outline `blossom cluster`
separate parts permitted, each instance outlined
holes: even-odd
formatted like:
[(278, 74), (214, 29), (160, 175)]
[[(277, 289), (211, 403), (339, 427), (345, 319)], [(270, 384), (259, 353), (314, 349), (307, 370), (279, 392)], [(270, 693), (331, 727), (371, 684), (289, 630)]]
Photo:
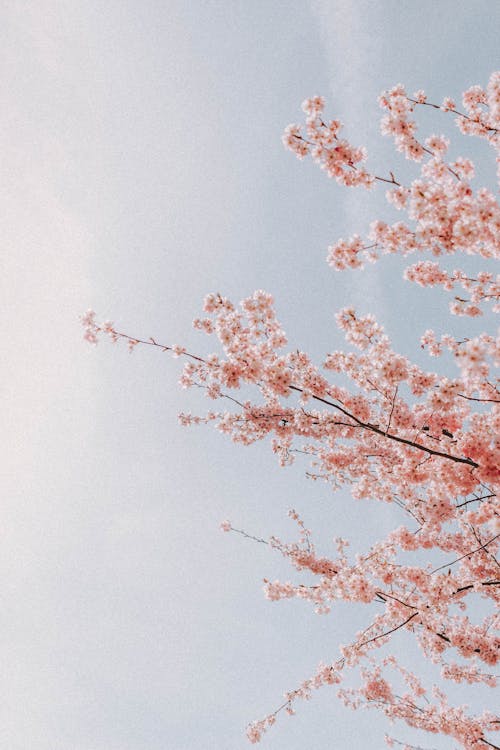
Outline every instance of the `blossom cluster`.
[[(342, 648), (342, 667), (355, 668), (400, 628), (414, 634), (426, 658), (443, 665), (444, 679), (491, 682), (475, 665), (466, 671), (445, 664), (448, 651), (462, 658), (492, 666), (500, 660), (500, 640), (491, 629), (492, 619), (476, 625), (467, 613), (469, 594), (476, 594), (495, 607), (500, 599), (496, 553), (500, 545), (498, 489), (500, 482), (500, 398), (490, 382), (490, 358), (500, 359), (497, 342), (484, 334), (476, 340), (458, 342), (449, 337), (439, 344), (431, 331), (422, 338), (427, 347), (448, 346), (454, 353), (461, 374), (452, 380), (424, 370), (392, 350), (383, 329), (371, 315), (358, 317), (352, 307), (337, 313), (337, 322), (354, 351), (328, 353), (323, 372), (300, 350), (282, 353), (287, 340), (274, 312), (272, 296), (260, 290), (237, 306), (219, 294), (208, 295), (204, 304), (205, 318), (195, 320), (195, 327), (219, 340), (224, 356), (199, 357), (178, 346), (161, 346), (186, 360), (181, 382), (184, 387), (201, 386), (212, 400), (230, 399), (239, 410), (210, 412), (205, 417), (181, 416), (182, 424), (212, 422), (237, 443), (246, 444), (271, 436), (276, 454), (292, 456), (296, 439), (308, 441), (301, 449), (310, 456), (316, 474), (336, 487), (350, 484), (354, 498), (370, 498), (397, 504), (408, 516), (412, 525), (397, 528), (372, 548), (350, 561), (343, 542), (335, 556), (318, 555), (298, 514), (291, 514), (300, 526), (300, 542), (288, 545), (273, 537), (269, 544), (288, 558), (295, 569), (317, 576), (315, 585), (265, 580), (265, 594), (271, 601), (296, 597), (309, 600), (319, 614), (327, 614), (336, 601), (383, 603), (384, 608), (351, 644)], [(378, 694), (385, 691), (384, 706), (396, 706), (388, 715), (404, 718), (410, 726), (434, 727), (456, 738), (465, 737), (473, 720), (463, 715), (450, 732), (434, 720), (405, 715), (397, 698), (387, 700), (389, 684), (378, 678), (365, 684), (354, 698), (341, 694), (348, 705), (357, 706), (363, 700), (378, 706)], [(445, 555), (444, 570), (400, 563), (398, 554), (436, 549)], [(87, 340), (94, 341), (102, 331), (115, 341), (123, 337), (111, 324), (97, 325), (92, 312), (83, 317)], [(329, 682), (316, 676), (288, 694), (284, 710), (290, 712), (293, 700), (310, 696), (311, 690)], [(276, 721), (276, 712), (249, 726), (248, 737), (254, 743)], [(259, 403), (239, 401), (229, 394), (244, 385), (256, 387), (262, 396)], [(328, 376), (339, 371), (350, 377), (354, 390), (338, 386)], [(224, 531), (234, 530), (229, 520), (220, 525)], [(473, 410), (477, 399), (484, 404), (481, 413)], [(341, 669), (336, 666), (334, 682), (339, 682)]]
[(284, 145), (301, 159), (310, 154), (315, 162), (324, 170), (329, 177), (333, 178), (340, 184), (346, 186), (362, 186), (366, 188), (372, 188), (374, 181), (374, 176), (368, 173), (362, 165), (366, 161), (367, 153), (365, 147), (354, 147), (345, 139), (340, 137), (342, 123), (338, 120), (332, 120), (327, 123), (323, 121), (322, 114), (325, 103), (322, 97), (317, 96), (305, 101), (302, 107), (307, 116), (305, 134), (300, 125), (292, 124), (285, 129), (282, 140)]
[[(409, 254), (427, 252), (434, 256), (462, 253), (490, 258), (500, 258), (500, 208), (493, 193), (483, 187), (474, 192), (470, 183), (475, 171), (474, 162), (462, 156), (452, 161), (445, 160), (450, 142), (445, 136), (432, 135), (422, 141), (417, 140), (417, 127), (413, 115), (415, 108), (421, 104), (457, 114), (456, 123), (461, 132), (486, 139), (496, 151), (500, 171), (500, 73), (493, 73), (485, 90), (473, 85), (463, 96), (464, 113), (458, 112), (453, 101), (447, 97), (441, 106), (430, 104), (422, 90), (410, 98), (401, 83), (381, 95), (379, 102), (385, 113), (381, 123), (382, 134), (393, 136), (397, 148), (410, 160), (421, 163), (421, 173), (410, 185), (402, 185), (391, 171), (388, 178), (372, 174), (359, 166), (367, 160), (366, 150), (351, 146), (345, 139), (339, 140), (340, 122), (335, 120), (325, 123), (323, 119), (324, 101), (321, 96), (304, 101), (303, 108), (307, 115), (305, 136), (300, 125), (289, 125), (283, 138), (284, 145), (302, 159), (308, 154), (342, 185), (372, 187), (376, 181), (392, 184), (386, 195), (388, 202), (399, 210), (406, 210), (410, 223), (401, 221), (389, 224), (380, 220), (373, 222), (366, 243), (358, 235), (337, 241), (328, 248), (328, 263), (336, 270), (362, 268), (365, 261), (374, 262), (383, 254)], [(439, 284), (449, 292), (457, 282), (470, 296), (465, 299), (457, 295), (449, 305), (453, 314), (474, 316), (481, 315), (483, 304), (490, 303), (494, 312), (500, 311), (500, 280), (483, 271), (489, 278), (470, 278), (462, 271), (447, 272), (436, 263), (424, 262), (407, 268), (405, 279), (430, 286)]]
[[(354, 498), (396, 504), (406, 520), (368, 549), (351, 554), (348, 540), (336, 539), (334, 549), (320, 555), (296, 510), (289, 513), (300, 529), (298, 541), (288, 544), (275, 537), (265, 541), (222, 521), (221, 529), (266, 543), (289, 561), (295, 580), (264, 580), (265, 595), (272, 601), (297, 597), (309, 601), (318, 614), (326, 614), (341, 600), (367, 606), (367, 626), (340, 649), (339, 659), (331, 665), (321, 664), (314, 675), (286, 694), (281, 707), (248, 726), (248, 739), (256, 744), (282, 711), (292, 715), (296, 699), (308, 699), (320, 686), (336, 685), (340, 699), (350, 708), (376, 707), (392, 720), (404, 721), (408, 726), (449, 736), (467, 750), (494, 747), (490, 734), (500, 729), (500, 718), (487, 711), (472, 716), (465, 707), (452, 706), (437, 685), (429, 690), (392, 655), (377, 659), (378, 649), (403, 633), (415, 639), (423, 656), (440, 667), (443, 682), (497, 686), (492, 670), (500, 661), (499, 615), (500, 591), (500, 502), (500, 392), (495, 372), (500, 362), (500, 339), (486, 332), (468, 339), (425, 331), (419, 343), (433, 357), (449, 351), (456, 366), (453, 376), (425, 369), (393, 350), (384, 329), (372, 315), (360, 315), (350, 306), (337, 312), (336, 321), (346, 340), (348, 350), (328, 352), (320, 366), (304, 351), (287, 347), (287, 338), (277, 318), (272, 296), (260, 289), (237, 305), (217, 292), (205, 297), (203, 317), (195, 319), (194, 328), (217, 340), (217, 353), (202, 357), (179, 346), (136, 338), (118, 331), (111, 322), (99, 324), (92, 310), (81, 317), (86, 341), (95, 344), (102, 333), (115, 342), (124, 340), (131, 350), (140, 345), (154, 346), (183, 359), (182, 388), (201, 387), (209, 399), (222, 405), (203, 416), (180, 414), (181, 425), (211, 424), (241, 446), (267, 439), (281, 466), (288, 466), (299, 454), (310, 462), (308, 477), (326, 482), (335, 490), (346, 485)], [(373, 221), (366, 242), (359, 235), (340, 240), (329, 248), (328, 263), (337, 270), (359, 268), (385, 254), (429, 253), (433, 259), (419, 260), (404, 271), (406, 280), (456, 294), (450, 305), (453, 314), (478, 317), (489, 303), (494, 313), (500, 311), (500, 277), (482, 268), (472, 275), (460, 269), (450, 270), (435, 258), (462, 253), (488, 262), (500, 256), (500, 207), (494, 194), (484, 186), (473, 191), (474, 164), (464, 156), (447, 162), (448, 140), (438, 134), (419, 141), (414, 113), (421, 106), (453, 114), (461, 132), (485, 139), (497, 152), (500, 148), (500, 73), (493, 73), (485, 89), (474, 85), (463, 94), (463, 113), (449, 96), (439, 105), (430, 103), (422, 90), (410, 97), (400, 84), (381, 95), (382, 132), (393, 137), (397, 149), (420, 166), (420, 175), (405, 186), (390, 171), (387, 178), (372, 174), (365, 169), (366, 151), (341, 138), (341, 122), (323, 120), (324, 100), (317, 96), (305, 101), (306, 126), (290, 125), (283, 136), (284, 145), (300, 158), (310, 155), (328, 175), (344, 186), (374, 187), (378, 183), (390, 184), (386, 197), (392, 206), (407, 213), (407, 222)], [(355, 688), (339, 686), (347, 669), (359, 670), (360, 684)], [(435, 567), (428, 563), (430, 549), (441, 562)], [(401, 691), (388, 674), (392, 669), (403, 686)], [(482, 617), (478, 618), (474, 605), (480, 598)]]
[(405, 279), (415, 282), (422, 286), (441, 286), (447, 291), (452, 291), (456, 285), (460, 285), (470, 296), (466, 299), (456, 296), (450, 306), (451, 312), (457, 315), (467, 315), (474, 317), (481, 315), (482, 311), (480, 305), (482, 301), (489, 301), (493, 303), (492, 312), (500, 312), (500, 274), (495, 277), (492, 273), (484, 272), (478, 272), (477, 277), (473, 278), (469, 277), (463, 270), (457, 269), (450, 273), (442, 269), (437, 262), (429, 261), (421, 261), (405, 269)]

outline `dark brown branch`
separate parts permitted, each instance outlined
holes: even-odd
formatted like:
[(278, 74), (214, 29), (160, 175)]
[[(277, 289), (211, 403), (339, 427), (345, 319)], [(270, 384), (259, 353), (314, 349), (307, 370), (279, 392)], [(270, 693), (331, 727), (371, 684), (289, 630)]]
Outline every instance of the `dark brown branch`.
[[(480, 125), (486, 129), (495, 133), (500, 132), (497, 128), (487, 125), (480, 120), (476, 120), (469, 116), (455, 109), (442, 110), (443, 111), (448, 111), (453, 113), (463, 118), (476, 123)], [(406, 97), (408, 101), (420, 106), (426, 106), (441, 110), (441, 106), (428, 102), (420, 102), (410, 97)]]
[(496, 497), (496, 493), (493, 493), (488, 495), (477, 498), (472, 498), (454, 507), (459, 508), (460, 508), (470, 503), (475, 502), (479, 502), (489, 498)]
[(389, 635), (396, 631), (405, 625), (409, 622), (415, 617), (419, 614), (418, 611), (414, 613), (403, 622), (396, 626), (390, 630), (380, 634), (359, 644), (355, 644), (357, 648), (361, 648), (361, 647), (377, 640), (381, 638)]
[[(500, 585), (500, 581), (494, 580), (491, 581), (481, 582), (482, 587), (483, 586), (496, 586)], [(455, 593), (459, 593), (463, 591), (472, 589), (474, 585), (475, 584), (468, 584), (468, 585), (458, 588)]]
[(488, 745), (496, 750), (500, 750), (500, 747), (490, 742), (484, 738), (480, 738), (479, 741), (484, 743)]
[[(359, 426), (380, 435), (381, 436), (422, 451), (428, 454), (448, 459), (454, 462), (465, 464), (474, 468), (478, 468), (479, 464), (469, 458), (464, 458), (432, 449), (414, 441), (408, 440), (395, 435), (390, 434), (373, 425), (363, 422), (356, 417), (341, 406), (316, 395), (312, 394), (313, 399), (332, 407), (339, 411), (355, 422)], [(112, 329), (112, 334), (121, 338), (125, 338), (132, 343), (138, 343), (159, 348), (163, 351), (172, 351), (172, 347), (157, 343), (152, 337), (148, 340), (144, 340), (139, 338), (130, 336)], [(202, 358), (187, 352), (183, 352), (183, 356), (185, 356), (196, 361), (206, 364), (206, 361)], [(303, 389), (296, 386), (290, 385), (288, 389), (303, 393)], [(106, 332), (102, 327), (96, 326), (97, 332)]]
[(459, 393), (458, 396), (465, 399), (472, 401), (478, 402), (489, 403), (500, 403), (500, 399), (487, 399), (470, 397)]
[(479, 547), (465, 554), (451, 562), (445, 564), (431, 571), (430, 575), (431, 575), (440, 570), (444, 568), (449, 567), (459, 561), (465, 558), (469, 557), (473, 554), (484, 549), (499, 537), (500, 537), (500, 533), (499, 533), (483, 544)]
[[(441, 457), (459, 463), (465, 464), (478, 469), (479, 464), (469, 458), (464, 458), (443, 452), (434, 450), (419, 443), (402, 438), (398, 436), (387, 433), (375, 426), (368, 423), (363, 422), (343, 408), (333, 402), (318, 396), (312, 394), (311, 398), (334, 408), (343, 413), (355, 422), (359, 426), (387, 438), (420, 450), (429, 454)], [(298, 392), (303, 393), (303, 389), (296, 386), (290, 385), (290, 389)]]

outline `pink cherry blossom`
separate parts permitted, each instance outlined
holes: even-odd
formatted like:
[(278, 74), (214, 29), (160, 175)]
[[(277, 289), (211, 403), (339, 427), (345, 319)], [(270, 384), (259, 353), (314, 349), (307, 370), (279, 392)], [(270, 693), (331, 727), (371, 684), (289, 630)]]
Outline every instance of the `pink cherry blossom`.
[[(222, 407), (203, 416), (179, 415), (182, 426), (210, 424), (241, 446), (267, 439), (280, 465), (286, 467), (297, 457), (309, 463), (308, 477), (328, 483), (333, 491), (348, 486), (354, 499), (395, 504), (405, 520), (368, 549), (356, 549), (355, 540), (335, 539), (332, 548), (320, 552), (300, 515), (293, 509), (289, 515), (297, 530), (297, 540), (263, 539), (223, 521), (219, 528), (265, 544), (290, 563), (290, 580), (264, 580), (264, 595), (271, 601), (302, 598), (320, 615), (328, 614), (340, 600), (366, 606), (366, 624), (347, 644), (339, 645), (337, 657), (287, 692), (278, 708), (247, 726), (248, 741), (257, 744), (281, 713), (294, 714), (296, 701), (310, 699), (316, 689), (334, 685), (342, 702), (349, 708), (372, 707), (410, 727), (447, 736), (467, 750), (498, 748), (492, 735), (500, 729), (500, 718), (488, 710), (472, 715), (465, 706), (453, 706), (438, 685), (426, 685), (387, 650), (403, 633), (416, 641), (423, 657), (440, 667), (442, 681), (496, 688), (500, 648), (498, 606), (500, 602), (500, 505), (500, 395), (495, 371), (500, 361), (500, 339), (487, 331), (468, 339), (427, 330), (420, 334), (420, 345), (432, 358), (451, 356), (455, 368), (452, 376), (424, 367), (394, 351), (382, 325), (371, 315), (359, 315), (351, 305), (337, 312), (336, 321), (346, 340), (347, 350), (327, 352), (321, 365), (292, 345), (289, 349), (270, 294), (260, 289), (237, 305), (215, 292), (204, 299), (204, 317), (195, 319), (194, 328), (215, 340), (219, 353), (204, 355), (119, 332), (111, 322), (99, 324), (91, 309), (82, 318), (85, 339), (94, 345), (103, 334), (130, 347), (153, 346), (185, 361), (180, 383), (183, 388), (199, 387)], [(493, 73), (485, 88), (473, 85), (462, 96), (462, 112), (450, 97), (434, 105), (421, 89), (410, 97), (401, 83), (381, 94), (382, 130), (419, 172), (405, 185), (391, 171), (377, 176), (366, 168), (367, 152), (341, 136), (342, 123), (324, 118), (325, 100), (317, 95), (303, 102), (306, 124), (287, 126), (282, 143), (300, 159), (308, 156), (342, 186), (372, 188), (382, 182), (388, 202), (406, 217), (391, 225), (381, 218), (372, 222), (366, 241), (359, 235), (335, 241), (328, 249), (328, 262), (335, 270), (358, 269), (385, 254), (416, 255), (420, 258), (403, 272), (405, 280), (426, 287), (436, 287), (451, 295), (450, 310), (454, 315), (479, 317), (485, 309), (500, 312), (500, 276), (478, 267), (474, 274), (447, 267), (447, 257), (463, 253), (479, 261), (497, 259), (500, 254), (500, 207), (495, 195), (485, 187), (472, 188), (475, 166), (466, 156), (447, 162), (448, 140), (438, 134), (419, 139), (415, 115), (423, 106), (435, 110), (436, 118), (453, 117), (461, 133), (486, 140), (498, 156), (500, 149), (500, 73)], [(358, 688), (341, 685), (349, 670), (358, 673)], [(386, 735), (386, 744), (414, 747)], [(481, 616), (475, 611), (478, 598), (482, 599)], [(428, 563), (430, 550), (439, 564)]]

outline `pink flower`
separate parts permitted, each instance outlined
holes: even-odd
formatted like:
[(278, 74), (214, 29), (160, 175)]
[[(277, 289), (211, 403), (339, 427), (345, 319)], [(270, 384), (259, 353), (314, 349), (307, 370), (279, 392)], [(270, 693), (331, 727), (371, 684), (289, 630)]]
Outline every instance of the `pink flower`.
[[(386, 332), (372, 314), (358, 313), (350, 303), (335, 315), (348, 347), (325, 354), (323, 369), (304, 350), (288, 345), (270, 294), (259, 290), (236, 305), (217, 292), (204, 300), (204, 318), (196, 318), (193, 326), (211, 336), (218, 353), (205, 356), (117, 332), (112, 323), (97, 324), (92, 309), (82, 317), (85, 340), (95, 344), (103, 331), (114, 341), (124, 337), (130, 349), (147, 344), (187, 357), (180, 381), (183, 388), (200, 387), (210, 399), (225, 399), (227, 411), (178, 415), (183, 426), (209, 423), (240, 446), (266, 440), (281, 466), (288, 466), (296, 455), (309, 466), (308, 478), (351, 493), (353, 501), (390, 503), (405, 519), (371, 544), (358, 547), (341, 537), (319, 552), (309, 529), (296, 511), (289, 511), (296, 532), (292, 541), (267, 540), (234, 529), (228, 519), (219, 524), (223, 532), (235, 531), (279, 553), (291, 566), (293, 580), (264, 580), (264, 594), (271, 602), (300, 598), (319, 614), (326, 614), (340, 601), (366, 605), (366, 621), (348, 644), (339, 646), (339, 660), (327, 666), (321, 664), (313, 675), (288, 692), (276, 710), (247, 727), (249, 741), (256, 744), (281, 714), (294, 714), (297, 700), (310, 700), (315, 689), (340, 683), (345, 670), (360, 670), (361, 680), (336, 690), (346, 707), (376, 707), (391, 721), (404, 721), (411, 728), (446, 735), (467, 750), (494, 743), (487, 738), (500, 727), (492, 714), (450, 705), (443, 690), (426, 686), (389, 651), (396, 638), (414, 639), (423, 657), (440, 667), (443, 681), (495, 688), (500, 641), (497, 635), (500, 460), (500, 405), (495, 370), (500, 360), (500, 340), (491, 333), (468, 334), (457, 325), (455, 335), (426, 330), (421, 337), (421, 356), (417, 362), (395, 351)], [(448, 138), (436, 134), (421, 142), (415, 118), (423, 109), (441, 119), (452, 109), (460, 133), (486, 140), (500, 166), (500, 72), (492, 74), (486, 87), (472, 86), (463, 95), (463, 113), (448, 96), (441, 105), (430, 103), (422, 90), (409, 97), (400, 83), (378, 98), (383, 112), (381, 130), (407, 159), (421, 164), (411, 180), (386, 169), (379, 176), (366, 169), (367, 151), (343, 137), (341, 121), (323, 119), (324, 99), (316, 96), (304, 101), (305, 123), (288, 125), (282, 143), (300, 159), (308, 157), (340, 185), (368, 189), (381, 182), (392, 214), (397, 208), (401, 220), (373, 220), (366, 240), (357, 234), (334, 242), (328, 249), (328, 264), (336, 270), (351, 271), (387, 255), (418, 256), (404, 271), (404, 280), (427, 288), (429, 303), (434, 292), (448, 295), (452, 314), (477, 318), (486, 310), (500, 311), (500, 278), (487, 268), (471, 271), (473, 263), (454, 268), (451, 255), (490, 262), (500, 257), (500, 206), (493, 190), (473, 187), (474, 165), (466, 156), (447, 162)], [(450, 359), (443, 372), (427, 370), (421, 362), (428, 355)], [(386, 737), (389, 746), (403, 743)]]

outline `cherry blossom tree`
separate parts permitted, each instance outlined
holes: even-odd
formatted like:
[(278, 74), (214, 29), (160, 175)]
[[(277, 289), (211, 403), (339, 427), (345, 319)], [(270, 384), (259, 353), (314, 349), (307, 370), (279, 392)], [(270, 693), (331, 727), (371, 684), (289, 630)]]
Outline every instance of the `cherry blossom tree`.
[[(275, 315), (272, 296), (259, 290), (237, 306), (218, 293), (206, 296), (203, 317), (194, 321), (195, 328), (219, 340), (222, 353), (204, 357), (179, 347), (126, 335), (110, 323), (99, 324), (91, 310), (83, 318), (86, 340), (96, 343), (100, 333), (127, 342), (131, 350), (140, 345), (152, 346), (185, 359), (182, 387), (202, 386), (209, 398), (226, 406), (203, 415), (180, 414), (182, 425), (209, 423), (243, 446), (268, 438), (281, 466), (287, 466), (302, 452), (311, 463), (310, 477), (326, 480), (334, 490), (347, 485), (353, 497), (397, 504), (409, 519), (368, 549), (349, 552), (356, 540), (337, 539), (335, 554), (325, 557), (317, 552), (310, 532), (295, 511), (289, 512), (298, 529), (297, 542), (259, 539), (225, 521), (221, 529), (265, 542), (308, 576), (307, 583), (265, 581), (265, 594), (271, 601), (295, 597), (309, 600), (318, 613), (326, 613), (340, 600), (366, 604), (366, 628), (340, 649), (336, 662), (320, 665), (315, 674), (285, 694), (284, 702), (267, 716), (248, 725), (248, 740), (255, 744), (281, 713), (294, 713), (297, 700), (309, 698), (315, 689), (332, 684), (347, 707), (376, 707), (392, 721), (399, 720), (414, 728), (449, 736), (468, 750), (500, 746), (493, 733), (500, 730), (500, 717), (489, 710), (475, 715), (465, 706), (453, 706), (442, 687), (425, 685), (389, 650), (395, 633), (405, 631), (415, 638), (424, 657), (439, 667), (442, 681), (496, 687), (495, 665), (499, 663), (500, 535), (498, 489), (500, 482), (500, 394), (494, 372), (500, 358), (500, 340), (489, 333), (459, 339), (426, 330), (420, 344), (434, 358), (451, 353), (455, 368), (453, 377), (424, 369), (393, 350), (387, 335), (372, 315), (359, 315), (351, 306), (340, 310), (335, 318), (351, 349), (328, 353), (320, 367), (304, 352), (287, 348), (287, 339)], [(485, 88), (476, 85), (464, 92), (461, 109), (448, 97), (441, 105), (429, 102), (423, 90), (409, 96), (401, 84), (382, 94), (379, 101), (384, 113), (381, 128), (408, 160), (421, 166), (419, 175), (409, 182), (398, 178), (393, 170), (381, 176), (368, 171), (366, 151), (343, 138), (341, 122), (324, 118), (324, 100), (317, 96), (304, 102), (305, 124), (286, 127), (283, 144), (301, 159), (309, 157), (341, 185), (369, 190), (385, 185), (387, 200), (407, 218), (391, 225), (381, 220), (373, 222), (366, 240), (357, 235), (334, 243), (328, 250), (328, 262), (334, 269), (359, 268), (385, 254), (418, 254), (421, 259), (406, 268), (405, 278), (422, 286), (436, 286), (451, 294), (450, 309), (453, 315), (479, 317), (486, 310), (500, 312), (500, 277), (485, 269), (447, 271), (446, 257), (458, 253), (487, 263), (500, 255), (500, 206), (489, 188), (473, 188), (474, 165), (469, 158), (447, 159), (449, 140), (436, 134), (420, 142), (413, 113), (431, 107), (439, 118), (453, 118), (461, 133), (485, 140), (494, 150), (500, 173), (500, 73), (494, 73)], [(345, 686), (345, 676), (350, 669), (359, 671), (357, 687)], [(428, 563), (430, 549), (443, 561), (436, 565)], [(389, 747), (399, 741), (386, 737)], [(348, 376), (351, 386), (340, 385)]]

